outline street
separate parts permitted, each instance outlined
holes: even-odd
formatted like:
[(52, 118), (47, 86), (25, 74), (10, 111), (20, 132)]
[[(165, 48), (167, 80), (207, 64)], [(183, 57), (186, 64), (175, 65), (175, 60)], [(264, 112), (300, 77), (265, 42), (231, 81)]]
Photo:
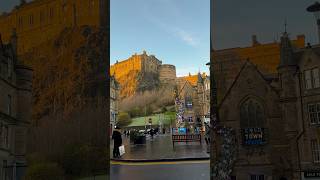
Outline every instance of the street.
[(186, 162), (188, 161), (176, 162), (165, 162), (143, 163), (126, 163), (112, 162), (110, 170), (111, 178), (113, 180), (156, 180), (176, 180), (180, 179), (185, 180), (209, 180), (209, 161), (208, 160), (204, 161), (192, 161)]
[[(123, 143), (125, 146), (125, 154), (120, 158), (123, 160), (131, 160), (133, 159), (138, 160), (142, 160), (149, 159), (147, 160), (158, 159), (170, 159), (193, 158), (209, 158), (209, 154), (207, 152), (207, 147), (203, 139), (202, 145), (198, 142), (189, 142), (188, 144), (184, 143), (176, 143), (175, 147), (174, 149), (172, 145), (171, 134), (165, 134), (165, 135), (159, 134), (161, 135), (156, 135), (152, 140), (150, 136), (147, 135), (146, 144), (142, 144), (138, 145), (130, 144), (129, 139), (123, 135)], [(111, 139), (110, 155), (112, 159), (113, 142)]]

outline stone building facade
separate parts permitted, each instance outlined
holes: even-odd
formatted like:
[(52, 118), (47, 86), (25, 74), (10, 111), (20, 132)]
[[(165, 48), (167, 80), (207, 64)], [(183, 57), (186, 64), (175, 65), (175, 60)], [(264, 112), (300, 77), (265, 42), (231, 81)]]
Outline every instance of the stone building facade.
[(126, 60), (122, 61), (117, 61), (115, 64), (111, 65), (110, 70), (111, 75), (113, 75), (118, 79), (123, 78), (121, 77), (126, 76), (132, 72), (137, 71), (137, 72), (150, 73), (159, 73), (160, 66), (163, 62), (159, 60), (153, 55), (147, 55), (146, 51), (143, 51), (143, 53), (139, 55), (137, 54), (132, 55), (131, 57)]
[(177, 90), (181, 101), (183, 102), (185, 111), (183, 115), (185, 124), (189, 125), (190, 128), (198, 127), (203, 129), (205, 120), (206, 122), (210, 113), (210, 78), (204, 73), (199, 73), (196, 75), (190, 75), (185, 77), (181, 77), (177, 78)]
[(22, 64), (17, 58), (17, 36), (14, 32), (11, 36), (10, 43), (6, 44), (3, 44), (0, 37), (0, 179), (7, 180), (12, 180), (21, 179), (26, 165), (26, 146), (27, 132), (31, 119), (32, 92), (32, 69)]
[(160, 82), (162, 82), (164, 84), (175, 84), (176, 78), (176, 69), (174, 65), (166, 64), (164, 64), (160, 66), (159, 71), (159, 78)]
[[(266, 73), (260, 70), (259, 66), (249, 60), (242, 63), (240, 70), (227, 90), (219, 102), (219, 108), (220, 122), (222, 126), (232, 127), (235, 133), (237, 142), (235, 148), (237, 149), (236, 160), (232, 174), (234, 179), (277, 179), (284, 178), (289, 180), (308, 179), (315, 179), (319, 178), (320, 168), (319, 164), (320, 156), (320, 144), (319, 140), (320, 136), (319, 125), (318, 105), (320, 101), (320, 73), (320, 46), (296, 47), (289, 38), (288, 33), (285, 32), (281, 38), (279, 49), (279, 60), (276, 73)], [(217, 149), (215, 153), (219, 154), (219, 149), (220, 139), (216, 140)]]
[(54, 39), (67, 27), (81, 26), (85, 25), (98, 27), (103, 26), (106, 22), (105, 18), (107, 15), (106, 5), (104, 0), (34, 0), (30, 2), (16, 6), (10, 13), (3, 13), (0, 17), (0, 33), (2, 34), (4, 42), (9, 42), (12, 29), (16, 29), (20, 42), (18, 46), (18, 55), (22, 54), (40, 46), (49, 40)]
[[(257, 38), (254, 34), (252, 37), (252, 45), (248, 47), (239, 47), (219, 50), (215, 50), (213, 54), (214, 61), (213, 65), (216, 78), (217, 87), (219, 92), (218, 97), (219, 101), (223, 97), (225, 92), (228, 90), (242, 67), (243, 63), (248, 59), (259, 68), (260, 71), (265, 74), (277, 74), (277, 67), (279, 63), (280, 59), (280, 49), (279, 42), (277, 41), (270, 43), (265, 43), (263, 44), (258, 42)], [(304, 35), (298, 35), (295, 40), (292, 40), (292, 45), (298, 48), (303, 48), (305, 45), (305, 39)]]
[(119, 94), (120, 88), (119, 84), (112, 75), (110, 78), (110, 132), (110, 136), (112, 135), (111, 132), (113, 132), (113, 130), (117, 122), (117, 118), (119, 111)]

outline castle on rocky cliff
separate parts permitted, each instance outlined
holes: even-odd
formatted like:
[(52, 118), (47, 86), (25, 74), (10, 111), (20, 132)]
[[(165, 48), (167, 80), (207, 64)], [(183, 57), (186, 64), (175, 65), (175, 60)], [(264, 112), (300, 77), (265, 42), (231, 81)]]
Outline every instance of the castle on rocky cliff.
[(159, 75), (159, 79), (161, 83), (168, 83), (175, 82), (176, 78), (176, 69), (174, 65), (166, 64), (162, 64), (162, 62), (153, 55), (147, 55), (146, 51), (143, 51), (143, 53), (139, 55), (135, 54), (126, 60), (119, 62), (117, 61), (113, 66), (112, 64), (111, 69), (110, 71), (113, 76), (114, 74), (116, 78), (120, 78), (124, 76), (127, 76), (130, 72), (134, 71), (138, 71), (142, 73), (148, 73), (157, 74)]
[(126, 60), (122, 61), (118, 61), (110, 67), (110, 73), (116, 77), (117, 81), (119, 81), (121, 86), (125, 86), (121, 90), (121, 97), (129, 96), (140, 90), (149, 90), (153, 89), (162, 85), (175, 85), (176, 81), (176, 69), (174, 65), (166, 64), (162, 64), (162, 62), (153, 55), (148, 55), (146, 51), (141, 54), (135, 54)]

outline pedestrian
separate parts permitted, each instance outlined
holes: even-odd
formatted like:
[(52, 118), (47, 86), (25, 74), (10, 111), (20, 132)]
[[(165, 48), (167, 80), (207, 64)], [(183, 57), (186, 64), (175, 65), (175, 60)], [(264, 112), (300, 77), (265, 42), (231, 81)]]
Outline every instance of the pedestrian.
[(205, 137), (206, 145), (209, 146), (210, 144), (210, 127), (207, 122), (203, 123), (205, 124)]
[(153, 127), (150, 131), (151, 138), (153, 139), (154, 132)]
[(114, 158), (118, 158), (120, 157), (120, 153), (119, 148), (122, 144), (121, 130), (120, 127), (116, 127), (114, 131), (113, 132), (112, 138), (114, 141), (113, 156)]

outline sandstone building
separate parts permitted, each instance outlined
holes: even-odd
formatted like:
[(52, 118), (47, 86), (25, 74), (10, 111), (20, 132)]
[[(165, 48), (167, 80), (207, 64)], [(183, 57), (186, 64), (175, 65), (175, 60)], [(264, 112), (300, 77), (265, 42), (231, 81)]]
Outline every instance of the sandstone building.
[[(216, 78), (218, 90), (219, 91), (218, 98), (221, 99), (226, 91), (228, 90), (239, 72), (245, 60), (249, 58), (251, 62), (257, 66), (262, 73), (267, 74), (276, 74), (278, 65), (280, 60), (280, 49), (279, 42), (275, 41), (276, 42), (270, 43), (262, 44), (258, 42), (257, 38), (254, 34), (252, 37), (252, 46), (248, 47), (239, 47), (227, 49), (218, 50), (214, 51), (213, 56), (214, 62), (213, 66)], [(298, 35), (295, 40), (292, 40), (292, 45), (298, 48), (302, 48), (305, 47), (305, 39), (304, 35)]]
[(17, 57), (17, 37), (14, 31), (10, 38), (10, 43), (4, 45), (0, 38), (0, 179), (7, 180), (12, 180), (21, 179), (26, 165), (26, 146), (27, 132), (31, 119), (31, 113), (32, 95), (31, 91), (32, 87), (32, 70), (28, 67), (22, 64)]
[(204, 73), (202, 74), (198, 73), (197, 75), (193, 75), (189, 74), (189, 76), (182, 77), (178, 77), (176, 83), (177, 81), (177, 93), (184, 107), (183, 120), (180, 125), (184, 126), (186, 125), (192, 128), (197, 127), (204, 128), (204, 123), (210, 113), (210, 77)]
[(111, 137), (115, 124), (116, 126), (117, 121), (117, 117), (119, 112), (119, 94), (120, 88), (119, 84), (112, 75), (110, 78), (110, 132), (109, 130), (110, 134)]
[(93, 26), (97, 27), (104, 26), (107, 13), (104, 0), (34, 0), (28, 3), (18, 5), (9, 13), (3, 13), (0, 17), (0, 34), (2, 34), (4, 43), (10, 41), (10, 35), (13, 29), (16, 29), (19, 38), (18, 51), (18, 55), (29, 52), (50, 40), (55, 39), (59, 33), (68, 27), (81, 26)]
[[(320, 82), (319, 73), (320, 65), (319, 46), (312, 46), (302, 47), (296, 46), (294, 42), (289, 39), (288, 33), (285, 32), (281, 38), (279, 49), (279, 61), (275, 73), (261, 70), (257, 64), (249, 58), (245, 61), (238, 62), (241, 66), (240, 70), (235, 76), (227, 91), (223, 92), (218, 85), (218, 94), (222, 92), (223, 95), (219, 102), (219, 110), (221, 125), (234, 128), (237, 142), (235, 148), (237, 149), (236, 160), (232, 174), (234, 179), (277, 179), (284, 178), (289, 180), (306, 179), (315, 179), (319, 178), (316, 174), (320, 172), (319, 164), (320, 156), (320, 137), (319, 126), (318, 105), (320, 101)], [(228, 77), (222, 77), (217, 74), (217, 81), (221, 78), (230, 78)], [(217, 139), (216, 143), (220, 144), (221, 140)], [(220, 153), (218, 148), (215, 153)], [(220, 71), (215, 72), (219, 75)]]

